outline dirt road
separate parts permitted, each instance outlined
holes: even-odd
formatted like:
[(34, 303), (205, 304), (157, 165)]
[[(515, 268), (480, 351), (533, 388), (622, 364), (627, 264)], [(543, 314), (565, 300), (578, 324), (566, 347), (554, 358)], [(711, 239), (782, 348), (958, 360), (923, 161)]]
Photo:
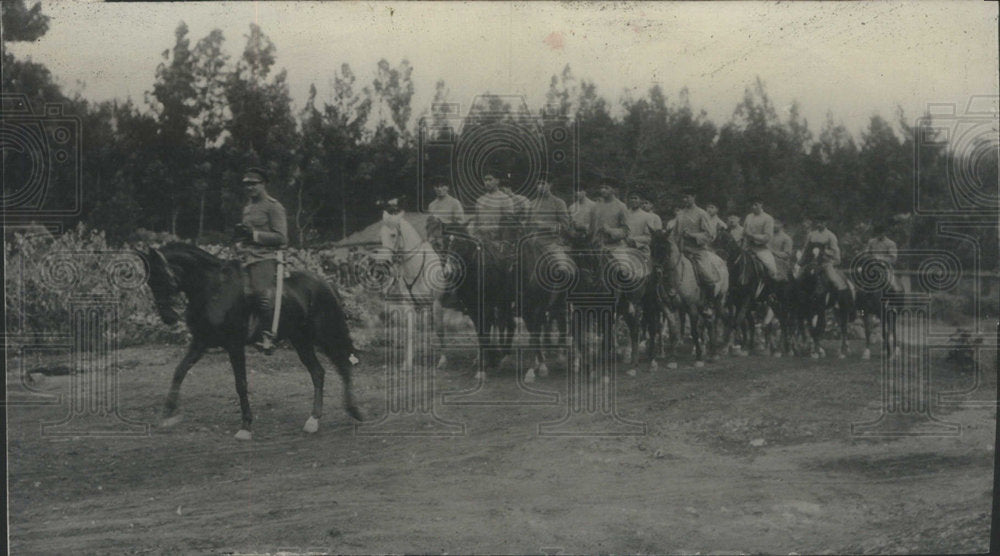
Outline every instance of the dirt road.
[[(234, 440), (240, 417), (225, 355), (213, 352), (195, 367), (184, 384), (181, 403), (187, 419), (175, 428), (136, 438), (42, 437), (39, 422), (58, 421), (68, 406), (8, 407), (11, 552), (16, 554), (280, 552), (383, 553), (815, 553), (986, 552), (988, 545), (995, 409), (986, 404), (932, 407), (939, 418), (962, 425), (960, 436), (863, 439), (851, 437), (851, 423), (871, 421), (880, 414), (879, 362), (734, 357), (707, 367), (650, 372), (644, 364), (636, 377), (621, 375), (617, 383), (618, 412), (623, 418), (645, 423), (643, 436), (557, 437), (538, 435), (538, 425), (566, 414), (566, 376), (562, 368), (531, 386), (560, 396), (561, 405), (438, 405), (438, 416), (465, 425), (465, 435), (449, 438), (358, 436), (341, 408), (339, 379), (328, 373), (327, 408), (319, 433), (311, 437), (300, 431), (311, 404), (311, 384), (291, 351), (270, 357), (250, 355), (252, 400), (256, 416), (253, 442)], [(120, 414), (135, 421), (156, 423), (172, 369), (183, 353), (180, 346), (150, 346), (119, 351)], [(378, 354), (370, 354), (356, 371), (357, 395), (370, 422), (385, 413), (385, 376)], [(973, 389), (975, 378), (944, 365), (936, 355), (932, 386), (935, 393)], [(477, 399), (536, 401), (507, 377), (491, 377)], [(438, 393), (473, 387), (468, 356), (437, 376)], [(31, 387), (42, 393), (67, 394), (71, 376), (50, 376)], [(995, 391), (995, 377), (988, 373), (967, 399), (990, 401)]]

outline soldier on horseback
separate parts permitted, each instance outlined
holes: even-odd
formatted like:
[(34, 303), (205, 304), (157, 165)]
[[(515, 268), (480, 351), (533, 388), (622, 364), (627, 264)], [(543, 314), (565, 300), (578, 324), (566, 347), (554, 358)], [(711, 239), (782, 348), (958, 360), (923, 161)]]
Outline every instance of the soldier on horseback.
[(744, 230), (743, 239), (744, 247), (752, 251), (766, 268), (772, 279), (781, 281), (784, 277), (779, 274), (774, 256), (769, 247), (774, 235), (774, 220), (770, 215), (763, 211), (763, 202), (758, 196), (751, 200), (751, 213), (744, 218)]
[(234, 238), (237, 242), (236, 249), (243, 267), (245, 295), (250, 299), (259, 320), (258, 326), (261, 330), (261, 340), (254, 345), (268, 354), (272, 353), (274, 336), (271, 328), (277, 272), (282, 249), (287, 243), (287, 225), (285, 208), (266, 192), (267, 172), (259, 168), (250, 168), (245, 172), (242, 182), (250, 199), (242, 212), (242, 221), (235, 226)]
[(812, 264), (818, 265), (821, 269), (827, 285), (830, 289), (838, 292), (846, 290), (850, 287), (843, 275), (835, 266), (840, 263), (841, 257), (837, 236), (826, 227), (827, 219), (826, 215), (817, 215), (813, 218), (814, 226), (807, 236), (806, 241), (806, 247), (801, 261), (803, 267)]
[(887, 236), (887, 230), (884, 224), (875, 225), (874, 231), (876, 236), (869, 240), (863, 253), (885, 264), (888, 275), (888, 283), (890, 291), (904, 291), (901, 285), (898, 281), (893, 270), (897, 257), (897, 244)]
[[(715, 236), (710, 217), (707, 212), (695, 204), (695, 188), (685, 188), (682, 194), (682, 206), (677, 214), (674, 232), (682, 251), (689, 257), (694, 264), (699, 281), (707, 292), (715, 292), (719, 287), (722, 280), (722, 273), (727, 272), (726, 263), (710, 248)], [(707, 304), (705, 310), (707, 315), (711, 314), (711, 309)]]
[(626, 224), (629, 230), (629, 235), (626, 242), (629, 246), (640, 250), (648, 261), (649, 255), (649, 245), (652, 232), (656, 230), (662, 229), (662, 224), (657, 216), (642, 208), (643, 201), (637, 193), (631, 193), (627, 199)]
[(792, 238), (784, 231), (783, 223), (778, 220), (774, 220), (774, 234), (770, 243), (769, 247), (775, 258), (776, 264), (778, 268), (779, 274), (787, 279), (791, 276), (795, 260), (794, 257), (794, 250)]

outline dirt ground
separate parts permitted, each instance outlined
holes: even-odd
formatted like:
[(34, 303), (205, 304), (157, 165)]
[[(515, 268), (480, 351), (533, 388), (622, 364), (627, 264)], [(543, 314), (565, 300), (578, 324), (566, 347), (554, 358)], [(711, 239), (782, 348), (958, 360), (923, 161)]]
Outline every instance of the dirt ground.
[[(932, 404), (934, 416), (962, 426), (960, 435), (865, 439), (851, 436), (851, 424), (872, 421), (880, 414), (880, 362), (859, 360), (856, 343), (851, 359), (727, 358), (698, 370), (685, 359), (679, 369), (650, 371), (644, 363), (636, 376), (616, 375), (618, 415), (646, 426), (638, 436), (562, 437), (539, 434), (539, 423), (556, 421), (568, 412), (565, 364), (531, 386), (537, 394), (516, 387), (513, 373), (489, 377), (483, 390), (463, 400), (514, 402), (503, 405), (444, 405), (438, 394), (435, 411), (442, 420), (465, 424), (464, 435), (450, 437), (362, 436), (343, 413), (338, 375), (328, 372), (325, 415), (317, 435), (300, 431), (311, 406), (312, 385), (293, 352), (285, 350), (270, 358), (249, 354), (251, 392), (256, 421), (252, 443), (234, 440), (240, 416), (226, 355), (214, 351), (193, 369), (183, 386), (181, 402), (186, 421), (167, 431), (155, 427), (173, 367), (183, 354), (182, 346), (149, 346), (119, 351), (119, 412), (125, 419), (152, 424), (149, 435), (135, 438), (42, 436), (40, 423), (60, 420), (68, 413), (68, 405), (8, 406), (10, 549), (13, 554), (293, 552), (368, 553), (918, 553), (987, 552), (992, 484), (996, 383), (992, 367), (979, 380), (933, 356), (932, 394), (968, 390), (966, 405)], [(386, 412), (386, 375), (377, 349), (356, 368), (356, 394), (370, 427)], [(471, 351), (454, 356), (434, 382), (439, 395), (473, 388)], [(67, 395), (74, 376), (52, 375), (30, 385), (38, 393)], [(611, 417), (599, 412), (582, 414), (575, 424), (601, 431)], [(7, 392), (24, 388), (10, 372)]]

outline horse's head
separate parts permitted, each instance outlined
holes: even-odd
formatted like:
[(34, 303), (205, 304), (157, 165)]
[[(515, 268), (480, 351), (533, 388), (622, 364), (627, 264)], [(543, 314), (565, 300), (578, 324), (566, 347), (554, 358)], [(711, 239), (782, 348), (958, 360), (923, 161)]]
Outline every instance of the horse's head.
[(675, 265), (680, 252), (677, 245), (671, 237), (669, 232), (665, 230), (655, 230), (651, 233), (650, 248), (650, 257), (655, 267), (662, 267), (666, 265)]
[(151, 247), (145, 255), (149, 263), (149, 273), (148, 284), (153, 294), (155, 306), (163, 322), (168, 325), (174, 325), (179, 319), (179, 315), (175, 305), (175, 298), (180, 293), (179, 284), (175, 269), (163, 254), (158, 250)]

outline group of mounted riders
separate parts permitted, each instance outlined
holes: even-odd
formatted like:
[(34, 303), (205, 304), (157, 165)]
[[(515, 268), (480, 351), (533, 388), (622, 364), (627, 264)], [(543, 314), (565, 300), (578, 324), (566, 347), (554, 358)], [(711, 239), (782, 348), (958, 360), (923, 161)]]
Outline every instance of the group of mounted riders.
[[(671, 314), (680, 316), (681, 331), (688, 317), (697, 348), (701, 350), (699, 333), (713, 334), (717, 316), (726, 324), (726, 335), (737, 334), (736, 351), (741, 341), (752, 345), (755, 319), (762, 320), (767, 331), (775, 316), (782, 327), (784, 345), (774, 353), (788, 352), (795, 335), (814, 339), (813, 355), (822, 351), (819, 344), (827, 306), (844, 312), (845, 320), (852, 320), (855, 309), (853, 287), (838, 265), (842, 262), (837, 236), (827, 227), (827, 217), (817, 214), (808, 222), (802, 250), (797, 254), (782, 224), (765, 211), (761, 198), (751, 198), (750, 211), (742, 220), (734, 214), (724, 223), (715, 204), (698, 207), (695, 189), (684, 189), (673, 215), (666, 223), (652, 209), (652, 202), (633, 191), (621, 202), (611, 181), (601, 181), (593, 200), (580, 188), (569, 206), (553, 193), (551, 182), (539, 179), (532, 199), (510, 190), (499, 171), (487, 170), (482, 175), (482, 190), (472, 215), (467, 215), (461, 202), (450, 194), (450, 184), (444, 179), (432, 182), (436, 197), (426, 209), (433, 218), (428, 237), (439, 251), (448, 250), (457, 233), (478, 241), (478, 249), (485, 249), (494, 270), (507, 276), (501, 282), (501, 305), (510, 304), (509, 315), (490, 315), (512, 323), (514, 314), (523, 316), (516, 299), (519, 240), (531, 234), (530, 245), (559, 272), (601, 275), (600, 264), (613, 264), (622, 282), (636, 285), (635, 308), (654, 313), (643, 316), (649, 331), (661, 330), (654, 321)], [(253, 167), (244, 176), (249, 199), (236, 230), (245, 276), (245, 290), (262, 325), (258, 347), (270, 351), (274, 333), (268, 326), (273, 315), (277, 254), (287, 241), (287, 225), (283, 206), (266, 192), (267, 171)], [(900, 289), (891, 269), (897, 257), (895, 244), (880, 227), (867, 245), (866, 253), (885, 264), (892, 289)], [(402, 211), (399, 199), (385, 201), (382, 208), (391, 215)], [(566, 307), (541, 304), (555, 314)], [(678, 252), (671, 266), (671, 248)]]
[[(755, 316), (780, 321), (785, 353), (793, 336), (812, 336), (812, 354), (817, 357), (827, 308), (835, 308), (841, 330), (841, 356), (846, 350), (846, 327), (858, 307), (864, 309), (866, 334), (870, 343), (868, 314), (877, 313), (879, 295), (900, 288), (891, 270), (898, 253), (882, 228), (865, 250), (887, 278), (881, 291), (856, 291), (837, 267), (842, 258), (836, 237), (822, 216), (814, 217), (800, 257), (793, 254), (792, 241), (756, 198), (747, 217), (722, 223), (715, 206), (698, 207), (694, 190), (686, 189), (672, 218), (664, 224), (647, 200), (632, 192), (621, 202), (612, 183), (602, 182), (593, 201), (581, 189), (570, 206), (552, 192), (551, 183), (540, 179), (531, 200), (502, 186), (499, 171), (482, 173), (482, 190), (470, 219), (444, 180), (434, 184), (437, 197), (428, 208), (426, 242), (403, 217), (398, 199), (384, 203), (382, 239), (398, 269), (408, 260), (415, 268), (393, 282), (413, 292), (429, 293), (439, 314), (444, 289), (476, 325), (480, 340), (480, 362), (490, 368), (487, 337), (497, 331), (509, 348), (516, 316), (522, 317), (537, 355), (528, 375), (547, 372), (539, 339), (556, 323), (565, 335), (572, 292), (578, 290), (613, 299), (613, 317), (622, 316), (630, 330), (632, 365), (637, 357), (640, 321), (647, 334), (651, 367), (664, 320), (671, 328), (671, 348), (687, 322), (695, 345), (696, 366), (701, 366), (705, 353), (699, 335), (708, 333), (709, 356), (714, 357), (717, 316), (725, 324), (727, 338), (735, 331), (752, 344)], [(237, 439), (250, 439), (251, 421), (244, 347), (249, 342), (268, 354), (278, 339), (289, 341), (312, 376), (314, 391), (313, 410), (303, 430), (316, 432), (323, 407), (324, 370), (317, 357), (316, 347), (334, 363), (344, 383), (344, 407), (353, 418), (361, 420), (351, 391), (351, 367), (358, 362), (340, 295), (321, 277), (306, 271), (285, 272), (281, 254), (288, 238), (285, 208), (267, 192), (268, 172), (250, 167), (242, 177), (248, 200), (233, 236), (239, 260), (225, 261), (189, 243), (175, 242), (143, 252), (156, 308), (166, 324), (177, 323), (180, 294), (186, 298), (185, 319), (193, 339), (175, 371), (165, 405), (163, 427), (179, 422), (179, 391), (187, 371), (212, 347), (223, 347), (231, 359), (243, 421)], [(439, 280), (430, 280), (431, 260), (439, 260)], [(580, 329), (575, 329), (573, 350), (580, 349)]]

